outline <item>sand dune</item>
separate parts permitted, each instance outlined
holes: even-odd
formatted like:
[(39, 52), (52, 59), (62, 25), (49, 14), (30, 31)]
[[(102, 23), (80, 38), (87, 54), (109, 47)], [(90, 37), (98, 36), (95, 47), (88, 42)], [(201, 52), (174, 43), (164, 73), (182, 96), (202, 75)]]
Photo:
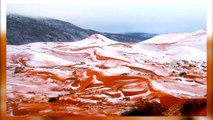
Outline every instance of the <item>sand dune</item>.
[[(207, 88), (206, 84), (206, 30), (201, 30), (193, 33), (175, 33), (157, 36), (143, 42), (135, 43), (124, 43), (111, 40), (99, 34), (95, 34), (81, 41), (75, 42), (46, 42), (32, 43), (18, 46), (8, 45), (7, 48), (7, 111), (8, 115), (31, 115), (54, 116), (115, 116), (124, 115), (126, 112), (136, 108), (141, 109), (140, 107), (148, 105), (161, 106), (161, 111), (150, 110), (148, 115), (205, 115), (206, 106), (199, 105), (206, 103), (206, 92)], [(199, 106), (195, 109), (187, 108), (189, 112), (183, 112), (184, 105), (189, 103), (193, 106)], [(174, 108), (176, 112), (171, 112)]]

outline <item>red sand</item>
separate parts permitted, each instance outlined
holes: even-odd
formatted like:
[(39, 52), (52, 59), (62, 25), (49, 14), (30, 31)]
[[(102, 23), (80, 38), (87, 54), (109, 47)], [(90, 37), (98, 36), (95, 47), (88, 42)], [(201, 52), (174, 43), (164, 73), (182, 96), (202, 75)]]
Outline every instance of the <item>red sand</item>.
[[(7, 115), (19, 115), (63, 116), (118, 116), (127, 111), (140, 107), (141, 101), (146, 101), (159, 104), (164, 109), (160, 115), (206, 115), (206, 72), (205, 61), (184, 60), (181, 58), (173, 59), (168, 62), (166, 58), (177, 56), (165, 56), (165, 59), (160, 59), (156, 50), (156, 58), (147, 56), (148, 53), (142, 50), (135, 49), (134, 45), (141, 45), (155, 49), (175, 45), (172, 43), (165, 46), (162, 44), (157, 45), (151, 44), (147, 44), (119, 43), (107, 40), (96, 35), (85, 40), (73, 43), (38, 43), (19, 46), (14, 46), (8, 45), (7, 50)], [(150, 115), (156, 115), (154, 113)]]

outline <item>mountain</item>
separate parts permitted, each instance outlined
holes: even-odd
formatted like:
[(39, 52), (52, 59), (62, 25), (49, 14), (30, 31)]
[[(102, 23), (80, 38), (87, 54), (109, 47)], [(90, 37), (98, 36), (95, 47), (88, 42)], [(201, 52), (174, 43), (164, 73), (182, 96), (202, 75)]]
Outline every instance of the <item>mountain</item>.
[(150, 38), (156, 35), (157, 34), (142, 33), (142, 34), (122, 33), (124, 34), (110, 33), (104, 33), (97, 31), (88, 29), (84, 29), (72, 24), (71, 23), (59, 20), (47, 18), (35, 18), (18, 15), (13, 14), (9, 14), (8, 16), (7, 14), (7, 44), (18, 45), (25, 44), (33, 42), (68, 42), (77, 41), (88, 37), (93, 34), (101, 34), (111, 39), (122, 42), (139, 42)]
[(156, 36), (157, 34), (150, 33), (146, 34), (148, 33), (143, 33), (137, 32), (133, 33), (129, 32), (130, 33), (124, 33), (130, 35), (134, 35), (146, 37), (151, 37), (149, 38)]

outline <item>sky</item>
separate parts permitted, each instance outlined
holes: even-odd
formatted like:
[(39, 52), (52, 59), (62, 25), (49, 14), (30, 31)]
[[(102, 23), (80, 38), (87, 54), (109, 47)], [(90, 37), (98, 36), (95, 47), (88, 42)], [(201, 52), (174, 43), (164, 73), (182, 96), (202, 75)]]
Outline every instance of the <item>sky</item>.
[(6, 7), (7, 14), (13, 13), (27, 16), (36, 17), (42, 17), (53, 18), (69, 22), (82, 28), (91, 29), (103, 32), (119, 33), (132, 32), (142, 32), (162, 34), (162, 33), (181, 32), (192, 32), (201, 29), (206, 28), (207, 8), (206, 0), (68, 0), (59, 0), (55, 1), (47, 0), (38, 0), (34, 3), (33, 0), (19, 0), (19, 2), (16, 0), (8, 0)]

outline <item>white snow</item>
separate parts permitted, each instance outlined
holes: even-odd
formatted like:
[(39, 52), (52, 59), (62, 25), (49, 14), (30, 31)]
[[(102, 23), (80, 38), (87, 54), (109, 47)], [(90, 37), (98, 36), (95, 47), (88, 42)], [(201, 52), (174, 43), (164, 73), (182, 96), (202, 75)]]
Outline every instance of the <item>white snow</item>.
[(168, 43), (183, 42), (190, 42), (188, 41), (195, 42), (202, 42), (202, 43), (206, 41), (206, 31), (204, 30), (200, 30), (195, 32), (189, 33), (173, 33), (158, 35), (152, 38), (141, 42), (142, 43), (154, 43), (159, 44)]
[(189, 33), (174, 33), (159, 35), (145, 41), (140, 42), (135, 44), (133, 47), (139, 51), (142, 51), (143, 54), (154, 57), (160, 60), (170, 61), (171, 60), (181, 60), (179, 59), (187, 60), (206, 61), (206, 51), (207, 37), (206, 30), (200, 30), (195, 32)]
[(42, 53), (34, 52), (30, 52), (33, 54), (32, 58), (29, 59), (31, 60), (26, 63), (29, 64), (31, 66), (37, 67), (42, 66), (58, 66), (56, 65), (63, 66), (72, 65), (73, 63), (73, 62), (62, 59), (54, 56)]
[(102, 35), (98, 34), (94, 34), (89, 37), (80, 41), (73, 42), (67, 43), (65, 44), (70, 45), (74, 48), (85, 47), (98, 46), (102, 46), (111, 44), (120, 43), (116, 41), (114, 41)]

